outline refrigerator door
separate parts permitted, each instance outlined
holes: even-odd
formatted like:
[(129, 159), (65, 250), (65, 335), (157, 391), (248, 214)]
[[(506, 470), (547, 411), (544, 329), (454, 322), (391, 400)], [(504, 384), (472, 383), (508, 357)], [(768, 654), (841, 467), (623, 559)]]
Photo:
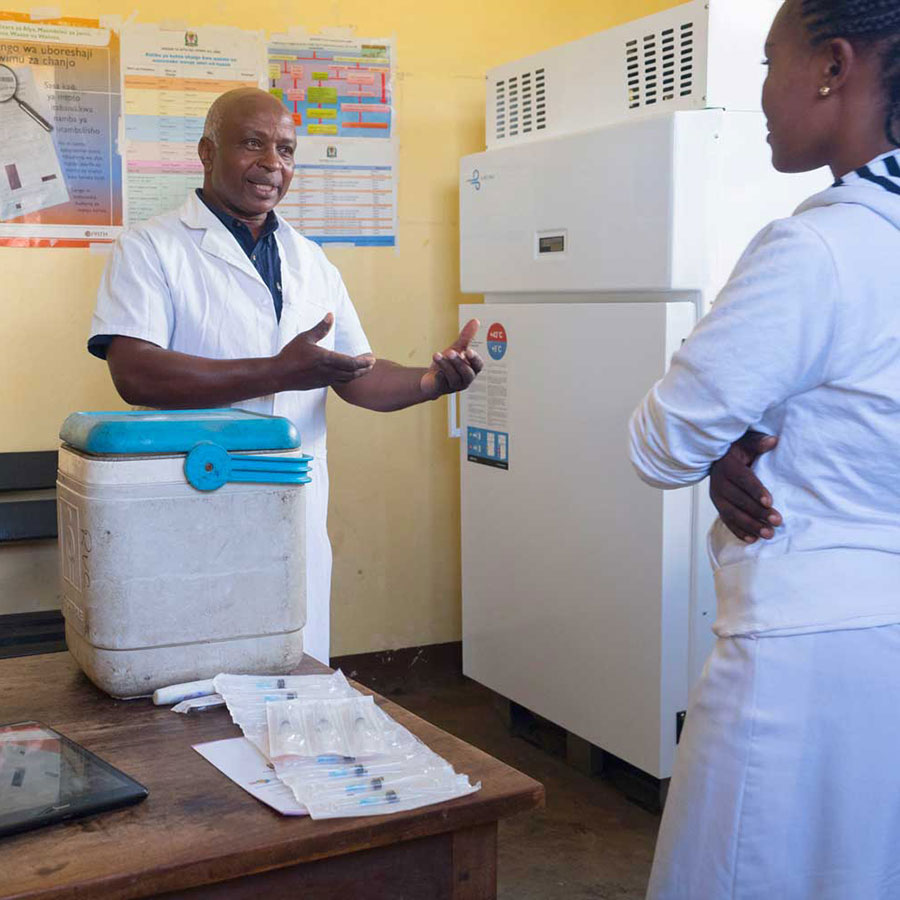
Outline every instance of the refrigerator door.
[(659, 778), (670, 776), (675, 745), (677, 712), (685, 709), (691, 673), (708, 650), (711, 614), (695, 582), (705, 576), (697, 567), (698, 488), (662, 492), (642, 484), (629, 463), (626, 428), (631, 413), (652, 384), (664, 374), (670, 358), (696, 322), (694, 302), (658, 302), (559, 304), (486, 304), (461, 307), (461, 322), (477, 316), (482, 322), (476, 345), (486, 362), (485, 371), (461, 400), (463, 629), (464, 673), (499, 693)]

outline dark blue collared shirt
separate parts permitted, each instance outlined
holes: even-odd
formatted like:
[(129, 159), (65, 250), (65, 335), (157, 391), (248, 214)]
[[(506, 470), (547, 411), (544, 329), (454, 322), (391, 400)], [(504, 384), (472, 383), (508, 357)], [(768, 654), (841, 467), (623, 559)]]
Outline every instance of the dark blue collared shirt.
[(210, 205), (203, 196), (202, 190), (197, 188), (197, 195), (233, 236), (250, 260), (268, 288), (273, 298), (277, 320), (280, 321), (283, 301), (281, 278), (281, 265), (278, 247), (274, 234), (279, 226), (274, 210), (268, 213), (259, 237), (255, 241), (249, 227), (229, 214)]

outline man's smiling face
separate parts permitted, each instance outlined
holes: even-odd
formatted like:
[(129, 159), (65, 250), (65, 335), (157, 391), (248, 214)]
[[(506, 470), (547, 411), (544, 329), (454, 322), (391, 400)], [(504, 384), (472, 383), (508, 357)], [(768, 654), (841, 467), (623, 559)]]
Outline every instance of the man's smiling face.
[(296, 142), (295, 127), (291, 116), (283, 105), (273, 97), (261, 91), (252, 91), (235, 98), (224, 110), (215, 143), (208, 138), (201, 140), (200, 154), (205, 170), (204, 196), (240, 219), (254, 220), (262, 218), (277, 205), (287, 191), (293, 177)]

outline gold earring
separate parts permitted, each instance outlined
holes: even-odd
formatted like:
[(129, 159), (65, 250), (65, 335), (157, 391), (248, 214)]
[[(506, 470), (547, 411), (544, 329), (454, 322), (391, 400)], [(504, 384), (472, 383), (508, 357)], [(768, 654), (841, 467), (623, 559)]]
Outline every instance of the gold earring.
[(820, 87), (819, 91), (819, 95), (823, 98), (827, 98), (831, 94), (832, 90), (830, 86), (825, 85), (825, 86)]

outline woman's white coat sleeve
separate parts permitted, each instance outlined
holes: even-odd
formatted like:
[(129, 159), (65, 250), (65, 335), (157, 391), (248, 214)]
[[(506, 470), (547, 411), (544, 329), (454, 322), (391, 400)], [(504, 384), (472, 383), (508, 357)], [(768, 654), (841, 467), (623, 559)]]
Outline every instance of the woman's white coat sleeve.
[(674, 488), (699, 482), (708, 475), (711, 464), (725, 455), (731, 444), (759, 422), (768, 409), (825, 381), (834, 329), (838, 285), (831, 253), (818, 233), (796, 218), (773, 222), (753, 241), (708, 315), (704, 317), (676, 355), (666, 376), (654, 385), (632, 416), (629, 429), (631, 461), (642, 479), (655, 487)]

